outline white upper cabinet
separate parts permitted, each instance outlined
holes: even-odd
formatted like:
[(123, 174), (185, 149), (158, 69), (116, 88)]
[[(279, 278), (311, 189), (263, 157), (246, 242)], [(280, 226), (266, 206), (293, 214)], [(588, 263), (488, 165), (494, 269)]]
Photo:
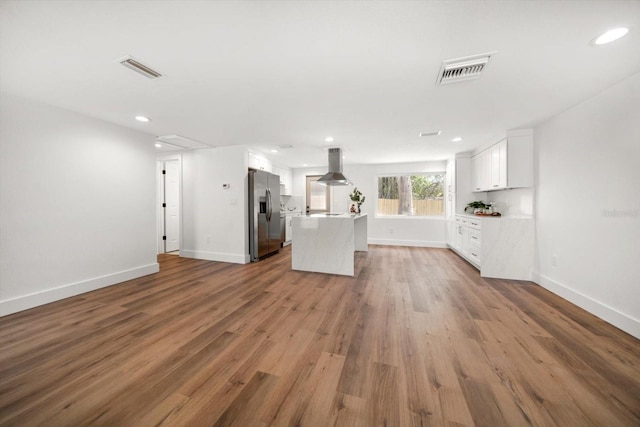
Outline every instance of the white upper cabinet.
[(285, 196), (292, 195), (293, 174), (291, 169), (286, 167), (278, 166), (273, 165), (273, 173), (279, 175), (280, 179), (280, 194)]
[(263, 155), (248, 150), (248, 167), (251, 169), (261, 170), (269, 172), (279, 176), (280, 178), (280, 195), (292, 195), (293, 181), (293, 173), (291, 168), (275, 165), (267, 158)]
[(489, 151), (490, 161), (490, 165), (488, 174), (490, 175), (490, 181), (489, 185), (491, 189), (500, 188), (507, 188), (507, 140), (505, 139), (492, 146)]
[(471, 171), (472, 187), (473, 191), (486, 191), (489, 185), (490, 179), (491, 156), (488, 150), (479, 153), (471, 158)]
[(270, 160), (261, 155), (248, 151), (248, 167), (252, 169), (263, 170), (268, 172), (272, 172), (272, 164)]
[(474, 192), (501, 190), (509, 188), (520, 188), (531, 187), (533, 182), (532, 135), (530, 131), (510, 136), (475, 154), (472, 158), (472, 188)]

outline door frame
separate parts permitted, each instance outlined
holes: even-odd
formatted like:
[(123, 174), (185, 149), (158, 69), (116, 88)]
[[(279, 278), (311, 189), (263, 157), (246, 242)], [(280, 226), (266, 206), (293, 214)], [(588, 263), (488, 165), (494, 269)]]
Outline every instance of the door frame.
[(164, 198), (164, 183), (162, 173), (164, 162), (169, 161), (178, 161), (178, 186), (179, 236), (178, 240), (179, 244), (179, 253), (183, 248), (183, 179), (182, 154), (166, 154), (157, 156), (156, 160), (156, 229), (157, 253), (161, 254), (165, 253), (165, 243), (162, 237), (164, 234), (164, 209), (162, 205)]

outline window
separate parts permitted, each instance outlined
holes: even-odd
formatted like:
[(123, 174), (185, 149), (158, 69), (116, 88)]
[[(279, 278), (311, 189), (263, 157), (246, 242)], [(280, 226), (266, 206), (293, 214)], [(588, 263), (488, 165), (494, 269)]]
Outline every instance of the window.
[(377, 216), (410, 216), (419, 217), (444, 215), (444, 185), (445, 173), (416, 174), (406, 175), (378, 176), (378, 189)]

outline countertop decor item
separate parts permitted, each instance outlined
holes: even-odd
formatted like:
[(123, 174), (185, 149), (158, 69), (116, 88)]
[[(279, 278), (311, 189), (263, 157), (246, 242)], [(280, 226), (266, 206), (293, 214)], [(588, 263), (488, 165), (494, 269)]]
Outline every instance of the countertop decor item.
[(465, 212), (469, 212), (471, 209), (471, 213), (475, 214), (478, 213), (484, 213), (484, 209), (488, 206), (483, 202), (481, 201), (475, 201), (468, 203), (468, 204), (465, 209)]
[(354, 189), (349, 196), (351, 201), (355, 203), (351, 205), (350, 211), (353, 213), (360, 213), (361, 211), (361, 206), (365, 201), (365, 196), (359, 191), (357, 187)]

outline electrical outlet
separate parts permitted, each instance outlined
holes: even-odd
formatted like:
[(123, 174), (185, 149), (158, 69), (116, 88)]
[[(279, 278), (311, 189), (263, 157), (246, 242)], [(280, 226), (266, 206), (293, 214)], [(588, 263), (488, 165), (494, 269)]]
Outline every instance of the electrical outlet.
[(555, 255), (552, 255), (552, 265), (555, 267), (557, 267), (557, 254), (553, 254)]

